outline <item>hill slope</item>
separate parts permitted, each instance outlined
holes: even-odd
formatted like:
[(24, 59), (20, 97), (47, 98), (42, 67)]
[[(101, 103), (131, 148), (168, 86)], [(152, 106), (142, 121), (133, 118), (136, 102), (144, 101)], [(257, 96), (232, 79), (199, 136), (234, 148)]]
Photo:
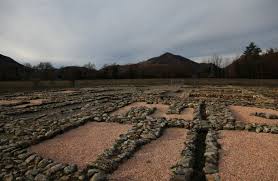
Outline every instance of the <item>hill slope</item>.
[(28, 73), (29, 72), (31, 71), (30, 68), (28, 68), (20, 64), (11, 58), (0, 54), (0, 80), (20, 80), (25, 79)]
[(11, 58), (3, 55), (1, 53), (0, 56), (0, 63), (1, 67), (10, 67), (8, 66), (13, 67), (19, 67), (24, 68), (24, 66), (20, 64)]
[(231, 64), (225, 68), (225, 71), (228, 77), (233, 78), (270, 78), (274, 79), (274, 78), (278, 79), (278, 52), (275, 53), (265, 54), (258, 57), (249, 57), (243, 56), (236, 60)]

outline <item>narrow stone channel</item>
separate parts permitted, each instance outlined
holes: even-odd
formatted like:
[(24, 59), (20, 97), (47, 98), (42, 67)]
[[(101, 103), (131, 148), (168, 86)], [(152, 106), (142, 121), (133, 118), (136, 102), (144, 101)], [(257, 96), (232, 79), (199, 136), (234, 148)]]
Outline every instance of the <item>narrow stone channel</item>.
[[(205, 173), (204, 173), (203, 169), (205, 165), (205, 156), (204, 156), (206, 149), (206, 144), (205, 142), (208, 131), (206, 128), (202, 128), (202, 127), (197, 130), (197, 139), (195, 143), (196, 144), (195, 147), (196, 148), (195, 153), (195, 159), (193, 167), (194, 172), (193, 170), (192, 180), (195, 181), (205, 181), (206, 179)], [(202, 122), (206, 122), (207, 120), (206, 109), (206, 105), (204, 101), (202, 101), (199, 106), (198, 109), (198, 119)]]
[(204, 130), (206, 129), (202, 130), (199, 130), (196, 142), (195, 159), (195, 161), (193, 167), (194, 171), (192, 176), (192, 180), (195, 181), (205, 181), (206, 179), (205, 174), (203, 170), (203, 168), (205, 164), (205, 159), (204, 155), (206, 148), (205, 139), (206, 141), (206, 136), (208, 132), (208, 130)]

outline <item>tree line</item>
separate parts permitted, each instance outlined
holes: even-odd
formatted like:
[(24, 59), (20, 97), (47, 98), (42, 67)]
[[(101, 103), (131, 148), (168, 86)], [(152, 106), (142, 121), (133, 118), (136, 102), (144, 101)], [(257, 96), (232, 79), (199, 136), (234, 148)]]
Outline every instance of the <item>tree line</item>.
[(212, 66), (210, 71), (214, 72), (215, 76), (218, 78), (240, 78), (261, 79), (278, 78), (278, 48), (271, 48), (267, 49), (263, 52), (261, 48), (257, 46), (254, 42), (251, 42), (245, 49), (242, 55), (238, 56), (231, 60), (227, 59), (225, 60), (219, 55), (215, 54), (208, 59), (208, 60), (204, 62), (213, 65), (215, 65), (215, 67), (219, 67), (221, 69), (216, 69)]
[(28, 63), (24, 64), (24, 69), (16, 68), (16, 69), (0, 76), (0, 80), (10, 80), (8, 76), (12, 74), (13, 75), (12, 80), (71, 80), (94, 79), (123, 79), (146, 78), (223, 78), (278, 78), (278, 49), (271, 48), (263, 52), (253, 41), (244, 50), (241, 56), (235, 58), (231, 61), (224, 58), (216, 54), (213, 55), (202, 63), (196, 65), (188, 64), (181, 65), (179, 64), (146, 64), (142, 63), (135, 64), (119, 65), (115, 63), (110, 65), (105, 65), (99, 70), (97, 70), (95, 64), (90, 62), (82, 66), (71, 66), (56, 68), (49, 62), (41, 62), (38, 64), (33, 66)]

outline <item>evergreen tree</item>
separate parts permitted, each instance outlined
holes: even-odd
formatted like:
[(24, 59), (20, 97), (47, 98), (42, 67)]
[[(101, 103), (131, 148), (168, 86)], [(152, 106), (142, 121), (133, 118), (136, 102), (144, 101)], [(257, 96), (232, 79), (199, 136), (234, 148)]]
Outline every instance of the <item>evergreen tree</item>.
[(245, 52), (244, 50), (244, 55), (247, 56), (259, 56), (259, 54), (260, 54), (262, 50), (253, 42), (251, 42), (246, 48)]

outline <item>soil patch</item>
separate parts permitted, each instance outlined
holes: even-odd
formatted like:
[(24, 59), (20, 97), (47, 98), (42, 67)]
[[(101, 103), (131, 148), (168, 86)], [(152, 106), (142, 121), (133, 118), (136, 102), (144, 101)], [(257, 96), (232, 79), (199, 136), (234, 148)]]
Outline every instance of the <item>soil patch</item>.
[(162, 137), (154, 141), (147, 145), (143, 146), (140, 150), (136, 152), (132, 158), (128, 160), (119, 167), (111, 176), (111, 180), (124, 180), (157, 181), (157, 180), (164, 181), (169, 180), (171, 176), (171, 172), (170, 167), (172, 166), (179, 160), (181, 152), (184, 146), (184, 142), (186, 138), (186, 129), (170, 128), (165, 130)]
[(17, 104), (21, 102), (20, 100), (0, 100), (0, 105), (4, 105), (4, 106), (8, 105), (12, 105)]
[(276, 151), (278, 150), (278, 135), (262, 133), (259, 134), (250, 132), (242, 131), (221, 131), (221, 136), (220, 143), (222, 147), (219, 166), (221, 180), (243, 180), (247, 181), (260, 180), (264, 181), (273, 180), (278, 180), (278, 176), (277, 172), (278, 168), (278, 156)]
[(278, 119), (269, 119), (256, 116), (249, 115), (256, 112), (261, 112), (273, 114), (278, 114), (278, 111), (270, 109), (265, 109), (252, 107), (236, 106), (231, 106), (229, 107), (235, 117), (238, 121), (241, 121), (251, 123), (263, 124), (274, 125), (278, 125)]
[(16, 106), (14, 107), (18, 108), (22, 108), (32, 106), (40, 105), (46, 102), (48, 100), (46, 99), (36, 99), (32, 100), (29, 100), (29, 103)]
[(63, 93), (67, 94), (76, 93), (78, 91), (70, 90), (64, 90), (66, 91), (61, 91), (58, 93)]
[(84, 168), (87, 164), (93, 161), (106, 149), (113, 145), (114, 141), (118, 138), (120, 134), (127, 132), (131, 125), (125, 125), (114, 123), (98, 123), (93, 122), (85, 124), (85, 125), (65, 133), (54, 138), (33, 146), (30, 149), (31, 152), (34, 152), (46, 158), (49, 158), (62, 163), (77, 164), (80, 168)]

